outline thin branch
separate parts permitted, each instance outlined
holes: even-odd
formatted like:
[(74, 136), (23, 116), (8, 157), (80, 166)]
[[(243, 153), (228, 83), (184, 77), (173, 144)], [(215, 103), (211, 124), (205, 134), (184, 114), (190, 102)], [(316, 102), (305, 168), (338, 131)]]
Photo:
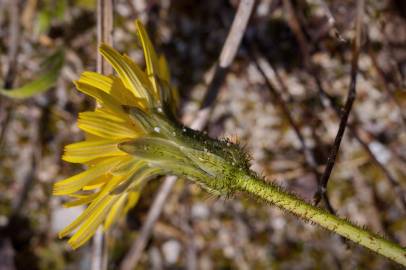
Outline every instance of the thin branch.
[(301, 25), (294, 9), (292, 2), (289, 0), (283, 0), (283, 5), (286, 16), (286, 20), (289, 26), (295, 35), (299, 45), (302, 55), (303, 59), (303, 63), (305, 67), (309, 67), (310, 65), (310, 56), (309, 52), (310, 52), (308, 43), (307, 42), (306, 38), (301, 28)]
[(222, 68), (226, 68), (230, 67), (237, 53), (240, 44), (244, 35), (248, 22), (253, 10), (255, 2), (254, 0), (241, 0), (238, 7), (236, 14), (225, 42), (222, 49), (219, 60), (219, 66)]
[[(97, 44), (106, 43), (104, 44), (113, 45), (113, 17), (114, 5), (113, 0), (97, 0)], [(93, 239), (92, 253), (91, 270), (107, 270), (108, 258), (106, 240), (106, 236), (101, 227), (99, 227)], [(113, 73), (113, 69), (104, 59), (101, 54), (97, 54), (97, 72), (102, 74), (109, 75)]]
[[(97, 40), (98, 44), (104, 43), (109, 45), (113, 45), (113, 18), (114, 4), (114, 0), (97, 0)], [(104, 59), (101, 54), (97, 54), (97, 72), (108, 75), (112, 74), (113, 72), (112, 66), (106, 61)]]
[(395, 98), (392, 87), (391, 88), (389, 83), (390, 83), (387, 78), (384, 71), (383, 71), (378, 62), (377, 56), (373, 50), (371, 45), (369, 43), (368, 49), (368, 53), (372, 63), (377, 73), (378, 77), (380, 80), (384, 90), (393, 102), (397, 107), (404, 127), (406, 126), (406, 117), (402, 108), (402, 106), (399, 101)]
[[(284, 0), (283, 3), (286, 14), (286, 19), (288, 24), (295, 36), (299, 44), (301, 51), (303, 59), (303, 64), (305, 68), (311, 71), (313, 70), (313, 65), (310, 54), (310, 47), (307, 42), (306, 38), (302, 30), (302, 28), (292, 3), (290, 0)], [(335, 211), (331, 204), (326, 192), (323, 193), (317, 192), (315, 194), (319, 196), (314, 196), (314, 202), (317, 204), (322, 199), (327, 209), (330, 213), (335, 214)], [(321, 178), (318, 173), (318, 190), (320, 190), (321, 184)]]
[(346, 102), (344, 108), (341, 118), (338, 131), (333, 145), (328, 158), (325, 170), (321, 178), (319, 188), (315, 197), (315, 199), (320, 201), (320, 197), (324, 196), (331, 173), (335, 163), (340, 146), (348, 121), (349, 117), (354, 101), (356, 97), (356, 87), (358, 68), (358, 60), (360, 52), (361, 40), (362, 23), (364, 8), (364, 0), (359, 0), (357, 3), (357, 12), (355, 32), (355, 37), (353, 42), (352, 55), (351, 69), (350, 78), (350, 84)]
[(214, 75), (210, 83), (202, 103), (201, 109), (208, 108), (217, 97), (220, 88), (224, 80), (229, 68), (235, 57), (239, 48), (247, 26), (250, 17), (254, 8), (255, 0), (240, 0), (240, 2), (235, 16), (225, 42), (222, 48), (219, 59), (218, 63), (216, 65)]
[[(366, 152), (371, 160), (383, 173), (388, 180), (397, 195), (397, 199), (398, 198), (403, 211), (406, 211), (406, 199), (405, 194), (396, 178), (391, 174), (384, 164), (381, 163), (372, 151), (367, 141), (364, 140), (360, 133), (366, 133), (366, 131), (356, 127), (354, 123), (350, 122), (347, 124), (350, 133), (363, 148)], [(340, 109), (335, 105), (334, 98), (325, 91), (323, 87), (319, 78), (316, 73), (310, 74), (314, 77), (317, 87), (319, 93), (323, 102), (322, 103), (331, 108), (332, 108), (338, 118), (340, 118)]]
[(329, 7), (325, 1), (323, 0), (316, 0), (323, 10), (327, 19), (327, 25), (320, 30), (318, 36), (314, 37), (313, 42), (319, 40), (323, 34), (332, 31), (336, 39), (341, 42), (347, 42), (347, 40), (343, 38), (343, 37), (337, 28), (336, 20), (335, 19)]
[[(277, 105), (280, 106), (282, 113), (284, 114), (292, 128), (295, 134), (299, 140), (301, 145), (301, 149), (305, 157), (306, 162), (308, 166), (316, 176), (316, 180), (318, 179), (319, 175), (315, 158), (312, 152), (307, 145), (304, 137), (301, 131), (298, 123), (296, 123), (292, 115), (288, 106), (287, 102), (279, 92), (274, 86), (261, 64), (264, 61), (263, 58), (256, 49), (252, 49), (253, 51), (251, 57), (257, 69), (262, 76), (265, 80), (265, 83), (272, 97)], [(273, 67), (271, 63), (266, 63), (273, 72), (281, 87), (283, 87), (285, 93), (288, 93), (288, 89), (285, 89), (286, 85), (283, 84), (281, 79), (275, 68)]]
[(170, 176), (166, 177), (164, 182), (161, 186), (156, 197), (155, 197), (147, 216), (147, 218), (143, 225), (138, 237), (123, 260), (120, 267), (121, 270), (130, 270), (134, 269), (141, 257), (143, 251), (145, 247), (150, 235), (153, 228), (161, 213), (162, 209), (166, 202), (171, 192), (173, 187), (176, 182), (177, 178), (176, 176)]
[(400, 200), (401, 204), (403, 208), (402, 210), (405, 211), (406, 209), (406, 199), (405, 194), (397, 180), (393, 176), (385, 166), (380, 162), (372, 151), (368, 143), (364, 141), (361, 137), (359, 133), (353, 124), (349, 124), (349, 127), (352, 132), (353, 135), (360, 144), (365, 150), (373, 162), (377, 167), (381, 169), (381, 170), (389, 181), (389, 182)]
[[(318, 170), (318, 165), (315, 158), (314, 154), (307, 145), (299, 126), (295, 121), (289, 110), (287, 103), (278, 91), (272, 84), (269, 77), (261, 66), (258, 55), (258, 52), (254, 51), (252, 56), (254, 63), (261, 75), (265, 78), (265, 82), (272, 96), (275, 100), (277, 105), (279, 105), (283, 113), (288, 120), (288, 121), (301, 144), (301, 150), (305, 158), (306, 164), (313, 174), (318, 184), (320, 179), (321, 175)], [(282, 80), (274, 67), (269, 63), (270, 67), (273, 71), (277, 80), (278, 80), (279, 84), (283, 89), (285, 93), (289, 93), (288, 89)], [(327, 209), (334, 214), (335, 212), (327, 196), (322, 197)]]
[[(9, 42), (8, 47), (7, 66), (7, 70), (5, 74), (3, 89), (9, 89), (13, 88), (14, 83), (17, 71), (17, 57), (19, 48), (20, 40), (20, 18), (21, 0), (16, 0), (14, 1), (9, 1), (10, 10), (9, 15)], [(11, 119), (11, 106), (10, 101), (3, 98), (4, 99), (0, 99), (0, 124), (1, 128), (0, 135), (0, 148), (3, 142), (6, 131), (9, 123)]]
[(10, 1), (10, 14), (9, 21), (10, 19), (9, 31), (9, 35), (8, 58), (8, 69), (4, 81), (4, 89), (8, 89), (12, 88), (15, 79), (17, 68), (17, 56), (19, 47), (20, 33), (20, 7), (21, 1), (18, 0), (14, 1)]
[(386, 48), (387, 51), (389, 55), (388, 55), (387, 59), (393, 69), (392, 72), (393, 72), (392, 76), (396, 79), (394, 80), (393, 80), (398, 86), (403, 87), (405, 86), (405, 77), (402, 71), (402, 68), (399, 60), (397, 56), (394, 51), (394, 49), (390, 42), (389, 43), (390, 38), (389, 34), (386, 30), (387, 20), (381, 20), (377, 22), (379, 27), (380, 33), (382, 37), (383, 48)]
[[(238, 7), (237, 12), (219, 58), (219, 62), (216, 66), (215, 74), (208, 88), (200, 110), (191, 124), (191, 128), (198, 130), (202, 130), (208, 121), (211, 109), (218, 95), (220, 87), (224, 80), (226, 72), (233, 61), (240, 45), (250, 16), (254, 6), (255, 0), (241, 0)], [(131, 270), (136, 267), (152, 231), (152, 230), (162, 211), (164, 205), (172, 190), (177, 178), (173, 176), (166, 177), (147, 215), (146, 223), (144, 223), (139, 236), (133, 244), (128, 253), (123, 260), (120, 267), (121, 270)]]
[(197, 264), (198, 266), (198, 262), (197, 253), (198, 253), (196, 243), (196, 238), (195, 234), (193, 218), (191, 215), (191, 207), (189, 203), (186, 207), (186, 211), (185, 216), (186, 214), (187, 218), (184, 223), (183, 228), (185, 230), (188, 237), (187, 247), (186, 258), (186, 269), (189, 270), (193, 270), (198, 269)]

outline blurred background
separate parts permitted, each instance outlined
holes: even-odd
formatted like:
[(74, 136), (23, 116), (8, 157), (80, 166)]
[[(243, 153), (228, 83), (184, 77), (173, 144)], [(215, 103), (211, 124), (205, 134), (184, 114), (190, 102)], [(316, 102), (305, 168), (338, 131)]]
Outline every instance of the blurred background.
[[(81, 212), (80, 208), (63, 209), (64, 198), (51, 196), (52, 184), (82, 170), (80, 166), (60, 161), (64, 145), (81, 140), (83, 135), (76, 126), (77, 113), (94, 108), (94, 101), (75, 90), (72, 82), (85, 70), (96, 70), (97, 45), (96, 32), (96, 0), (0, 0), (0, 76), (3, 89), (0, 96), (0, 269), (88, 269), (92, 259), (90, 243), (76, 251), (71, 250), (65, 240), (57, 239), (57, 233)], [(357, 1), (290, 0), (257, 0), (236, 58), (223, 77), (207, 128), (210, 136), (237, 139), (252, 156), (252, 169), (310, 202), (317, 190), (317, 175), (322, 173), (339, 125), (339, 114), (348, 92)], [(401, 0), (366, 0), (364, 14), (356, 99), (335, 167), (328, 183), (328, 198), (338, 214), (406, 246), (406, 206), (401, 196), (406, 184), (406, 79), (406, 2)], [(235, 198), (217, 198), (180, 178), (172, 190), (135, 269), (401, 269), (390, 261), (273, 207), (239, 196)], [(237, 0), (206, 1), (170, 0), (116, 0), (114, 10), (114, 47), (127, 54), (141, 64), (143, 57), (136, 42), (134, 19), (138, 18), (145, 24), (156, 48), (167, 57), (171, 70), (173, 83), (179, 90), (181, 98), (179, 114), (193, 119), (201, 104), (239, 4)], [(156, 179), (147, 186), (138, 205), (109, 232), (107, 239), (108, 269), (118, 269), (137, 237), (162, 180)], [(34, 95), (25, 89), (26, 99), (5, 96), (8, 92), (41, 79), (51, 85), (47, 91)]]

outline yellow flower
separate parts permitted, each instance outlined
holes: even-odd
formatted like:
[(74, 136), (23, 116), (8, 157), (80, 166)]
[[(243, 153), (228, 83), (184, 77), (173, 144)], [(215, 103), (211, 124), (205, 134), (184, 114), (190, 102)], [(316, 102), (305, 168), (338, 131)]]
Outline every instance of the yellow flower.
[[(109, 228), (115, 220), (136, 204), (142, 188), (148, 180), (164, 172), (160, 169), (149, 165), (148, 160), (131, 155), (121, 150), (119, 145), (126, 142), (141, 138), (151, 132), (139, 120), (144, 115), (148, 115), (154, 111), (157, 114), (174, 115), (176, 97), (175, 90), (169, 86), (169, 70), (164, 56), (158, 57), (142, 24), (136, 20), (136, 30), (145, 55), (146, 68), (145, 72), (126, 55), (122, 55), (112, 48), (104, 44), (100, 46), (99, 51), (103, 56), (114, 68), (118, 76), (106, 76), (92, 72), (84, 72), (75, 84), (78, 90), (94, 98), (98, 104), (96, 110), (89, 112), (84, 112), (79, 115), (78, 127), (85, 132), (86, 140), (66, 146), (63, 160), (73, 163), (81, 163), (89, 167), (85, 171), (54, 184), (53, 195), (67, 195), (72, 198), (65, 206), (70, 207), (81, 205), (88, 205), (85, 211), (72, 223), (59, 233), (60, 238), (75, 232), (68, 242), (75, 249), (82, 245), (92, 237), (99, 225), (103, 224), (105, 229)], [(138, 118), (129, 114), (128, 110), (138, 112)]]
[(96, 99), (98, 105), (95, 111), (80, 113), (77, 126), (85, 132), (87, 140), (66, 146), (63, 159), (68, 162), (84, 164), (88, 166), (87, 170), (69, 178), (58, 182), (54, 186), (54, 194), (60, 196), (67, 195), (74, 199), (64, 205), (69, 206), (88, 205), (85, 211), (72, 223), (59, 233), (60, 238), (75, 232), (68, 242), (74, 248), (79, 247), (92, 237), (99, 225), (104, 224), (104, 229), (108, 229), (115, 221), (137, 203), (142, 189), (148, 180), (160, 175), (171, 174), (186, 177), (195, 181), (212, 193), (226, 195), (234, 193), (236, 175), (248, 171), (249, 165), (245, 153), (237, 146), (228, 141), (211, 139), (206, 135), (188, 128), (178, 123), (175, 117), (176, 92), (169, 84), (169, 71), (164, 57), (158, 57), (141, 23), (136, 22), (138, 36), (142, 45), (146, 62), (145, 72), (127, 57), (122, 55), (107, 45), (100, 45), (100, 52), (116, 71), (118, 76), (105, 76), (92, 72), (84, 72), (75, 84), (80, 91)]

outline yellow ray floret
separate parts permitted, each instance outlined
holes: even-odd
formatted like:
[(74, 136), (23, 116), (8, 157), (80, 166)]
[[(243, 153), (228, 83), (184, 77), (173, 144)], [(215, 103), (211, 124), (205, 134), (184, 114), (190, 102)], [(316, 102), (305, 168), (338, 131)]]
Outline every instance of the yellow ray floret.
[(73, 250), (82, 245), (92, 237), (99, 226), (103, 221), (113, 205), (119, 198), (119, 195), (112, 196), (108, 196), (102, 199), (98, 205), (94, 209), (81, 225), (77, 232), (72, 236), (68, 242), (72, 246)]
[(85, 112), (79, 114), (78, 127), (83, 130), (87, 132), (103, 138), (119, 140), (127, 138), (136, 138), (139, 133), (130, 121), (126, 121), (126, 119), (116, 118), (111, 114), (107, 114), (103, 113), (97, 112)]
[(144, 72), (136, 65), (131, 65), (132, 62), (128, 61), (128, 59), (120, 54), (115, 50), (107, 45), (102, 44), (99, 49), (100, 52), (110, 64), (111, 64), (122, 80), (126, 88), (132, 91), (135, 96), (145, 99), (150, 106), (154, 105), (150, 90), (149, 82), (146, 77)]
[(97, 103), (95, 111), (80, 113), (77, 125), (84, 133), (86, 139), (66, 146), (62, 159), (72, 163), (80, 163), (88, 167), (85, 171), (55, 183), (53, 190), (54, 195), (62, 195), (69, 196), (71, 200), (64, 203), (64, 207), (86, 206), (88, 207), (75, 220), (59, 233), (60, 238), (74, 233), (68, 242), (73, 248), (78, 248), (91, 238), (99, 226), (103, 225), (105, 230), (110, 228), (115, 221), (137, 203), (143, 188), (148, 180), (159, 175), (163, 171), (152, 166), (148, 161), (122, 151), (118, 148), (120, 144), (142, 138), (150, 132), (139, 119), (130, 116), (131, 107), (138, 109), (147, 115), (157, 111), (163, 112), (162, 108), (175, 108), (171, 101), (176, 100), (176, 94), (169, 83), (170, 75), (167, 63), (163, 56), (158, 57), (146, 32), (141, 23), (136, 21), (137, 34), (144, 52), (146, 71), (142, 69), (127, 56), (120, 53), (108, 45), (102, 44), (98, 50), (113, 67), (118, 76), (114, 75), (107, 76), (89, 71), (83, 72), (79, 79), (74, 82), (79, 91), (95, 99)]
[(146, 61), (146, 72), (148, 77), (152, 84), (155, 93), (158, 93), (158, 87), (155, 76), (160, 77), (159, 71), (158, 67), (159, 67), (158, 59), (155, 51), (145, 29), (142, 24), (138, 19), (136, 22), (136, 27), (138, 36), (140, 41), (141, 41)]
[(111, 140), (92, 140), (90, 141), (86, 141), (75, 143), (65, 146), (65, 152), (62, 158), (64, 160), (73, 163), (82, 163), (87, 162), (94, 159), (102, 157), (123, 156), (127, 154), (118, 149), (117, 145), (121, 141)]
[(68, 178), (64, 180), (59, 181), (54, 185), (53, 194), (56, 195), (67, 195), (75, 192), (81, 189), (93, 180), (111, 171), (115, 167), (123, 161), (123, 157), (115, 157), (111, 158), (105, 159), (96, 164), (87, 170), (83, 172)]
[(108, 109), (112, 112), (123, 117), (127, 117), (123, 110), (118, 100), (117, 100), (112, 96), (100, 90), (93, 86), (94, 85), (84, 83), (80, 81), (75, 81), (74, 83), (77, 89), (83, 93), (92, 97), (102, 106)]
[[(97, 190), (102, 187), (109, 181), (111, 180), (112, 176), (109, 172), (108, 174), (105, 174), (93, 180), (86, 185), (81, 189), (84, 191), (90, 191)], [(71, 195), (71, 196), (81, 198), (84, 196), (87, 196), (88, 194), (83, 195), (79, 193), (80, 194), (76, 193)], [(92, 194), (94, 194), (93, 192)]]
[(107, 215), (104, 224), (104, 229), (107, 230), (109, 229), (114, 222), (114, 221), (118, 219), (121, 214), (123, 213), (125, 205), (126, 205), (128, 197), (128, 193), (124, 193), (123, 195), (119, 196), (119, 198), (114, 204), (111, 208), (110, 212)]
[(94, 72), (85, 71), (82, 74), (78, 82), (85, 84), (90, 85), (102, 91), (116, 99), (120, 104), (125, 105), (136, 106), (141, 107), (145, 107), (145, 99), (138, 98), (128, 89), (124, 85), (120, 78), (112, 76), (105, 76), (101, 74)]
[(170, 73), (169, 69), (168, 64), (165, 57), (162, 55), (159, 57), (158, 68), (160, 76), (160, 79), (167, 83), (169, 83), (170, 79)]
[(73, 207), (88, 204), (92, 202), (97, 196), (99, 194), (95, 193), (73, 200), (72, 200), (63, 204), (64, 207)]
[[(87, 196), (92, 198), (92, 201), (88, 207), (79, 217), (63, 230), (59, 233), (59, 237), (63, 237), (69, 234), (73, 231), (76, 230), (74, 234), (68, 243), (75, 249), (87, 241), (95, 232), (98, 226), (102, 224), (109, 214), (110, 209), (119, 201), (122, 200), (121, 203), (126, 204), (127, 202), (127, 197), (126, 193), (118, 194), (113, 194), (112, 191), (121, 183), (126, 181), (131, 175), (123, 175), (121, 176), (111, 176), (102, 188), (97, 194), (92, 194)], [(77, 203), (85, 201), (86, 196), (75, 201)], [(124, 211), (124, 207), (117, 207), (114, 211)]]

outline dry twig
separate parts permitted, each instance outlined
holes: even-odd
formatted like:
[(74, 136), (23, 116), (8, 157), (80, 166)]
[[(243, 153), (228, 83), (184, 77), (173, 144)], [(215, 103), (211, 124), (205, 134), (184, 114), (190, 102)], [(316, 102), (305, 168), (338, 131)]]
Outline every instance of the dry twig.
[(301, 25), (295, 11), (292, 3), (291, 0), (284, 0), (283, 2), (283, 6), (285, 11), (287, 23), (295, 35), (299, 45), (302, 55), (303, 59), (303, 63), (305, 67), (309, 67), (310, 63), (309, 46), (306, 40), (306, 38), (301, 28)]
[[(406, 200), (403, 192), (398, 182), (395, 178), (382, 163), (378, 160), (374, 154), (370, 149), (368, 144), (361, 138), (354, 124), (349, 124), (349, 130), (354, 137), (358, 141), (368, 154), (373, 163), (382, 171), (394, 189), (398, 196), (404, 209), (406, 209)], [(333, 99), (323, 88), (321, 80), (315, 69), (314, 65), (309, 56), (304, 59), (310, 59), (309, 63), (304, 62), (306, 67), (309, 71), (310, 75), (314, 78), (317, 88), (322, 99), (322, 101), (327, 101), (327, 103), (335, 112), (340, 119), (341, 117), (341, 111), (336, 106)], [(285, 5), (285, 7), (290, 14), (289, 19), (296, 21), (296, 23), (292, 22), (289, 24), (300, 43), (300, 36), (304, 36), (294, 10), (291, 4)], [(319, 186), (319, 190), (315, 196), (315, 201), (319, 201), (321, 197), (325, 203), (327, 208), (331, 213), (335, 211), (329, 203), (328, 197), (326, 192), (327, 184), (322, 188), (320, 180)], [(320, 192), (320, 190), (324, 190), (324, 192)], [(306, 66), (308, 64), (310, 66)], [(342, 129), (345, 127), (341, 127)]]
[[(303, 63), (304, 67), (312, 72), (310, 73), (314, 73), (313, 64), (310, 55), (310, 49), (305, 36), (302, 30), (300, 22), (297, 16), (291, 1), (289, 0), (284, 0), (283, 4), (285, 9), (287, 22), (289, 26), (295, 35), (300, 47), (303, 58)], [(321, 197), (315, 196), (314, 200), (316, 204), (322, 199), (327, 209), (330, 213), (335, 214), (335, 210), (332, 206), (326, 193), (320, 193)], [(321, 184), (321, 176), (318, 179), (318, 190), (320, 190)], [(318, 191), (315, 195), (319, 195)]]
[[(371, 160), (383, 173), (388, 180), (397, 195), (397, 199), (399, 200), (402, 211), (406, 211), (406, 201), (405, 194), (401, 187), (399, 183), (396, 179), (385, 166), (386, 165), (382, 164), (372, 151), (367, 141), (363, 137), (361, 133), (372, 135), (367, 132), (359, 127), (357, 127), (353, 122), (347, 123), (349, 131), (351, 136), (353, 136), (366, 152)], [(320, 78), (316, 74), (312, 74), (316, 82), (317, 88), (323, 102), (322, 103), (333, 109), (337, 117), (340, 118), (340, 109), (335, 105), (334, 98), (325, 91), (321, 83)]]
[(10, 1), (10, 17), (9, 34), (8, 59), (8, 69), (4, 81), (4, 88), (9, 89), (13, 87), (13, 86), (17, 71), (17, 56), (19, 47), (20, 35), (20, 11), (21, 1), (17, 0), (15, 1)]
[[(255, 48), (251, 48), (252, 52), (251, 57), (260, 74), (262, 75), (265, 80), (265, 83), (272, 97), (275, 101), (275, 104), (280, 107), (283, 114), (284, 114), (300, 142), (302, 151), (304, 155), (305, 159), (307, 165), (315, 176), (316, 181), (319, 179), (320, 175), (318, 171), (317, 166), (313, 152), (309, 148), (306, 143), (305, 139), (301, 131), (298, 123), (294, 119), (289, 110), (287, 102), (279, 92), (274, 86), (271, 81), (261, 64), (264, 60), (264, 59)], [(289, 94), (288, 89), (285, 88), (286, 86), (285, 84), (281, 83), (281, 79), (275, 68), (273, 67), (271, 63), (263, 63), (264, 64), (268, 64), (270, 69), (271, 69), (279, 83), (279, 85), (284, 88), (284, 93)]]
[[(113, 15), (114, 5), (113, 0), (97, 0), (97, 40), (98, 44), (104, 43), (109, 45), (113, 45)], [(106, 236), (101, 227), (96, 231), (93, 242), (92, 253), (91, 270), (103, 270), (107, 269), (108, 259), (106, 240)], [(101, 54), (97, 54), (97, 72), (102, 74), (109, 75), (113, 73), (112, 68), (107, 61), (105, 61)]]
[(316, 37), (314, 37), (314, 41), (318, 41), (321, 37), (323, 33), (326, 33), (332, 31), (332, 32), (337, 40), (341, 42), (347, 42), (347, 40), (343, 38), (343, 37), (337, 28), (336, 21), (328, 6), (328, 4), (323, 0), (317, 0), (318, 4), (321, 6), (324, 11), (325, 15), (327, 19), (327, 24), (321, 29)]
[[(9, 1), (10, 9), (9, 17), (10, 15), (9, 34), (8, 54), (7, 61), (8, 61), (6, 74), (4, 78), (4, 82), (3, 89), (9, 89), (13, 88), (14, 83), (17, 71), (17, 58), (19, 46), (20, 36), (20, 16), (21, 0)], [(11, 106), (10, 101), (2, 98), (0, 100), (0, 124), (1, 128), (0, 135), (0, 147), (1, 147), (9, 123), (11, 119)]]
[(255, 0), (241, 0), (238, 7), (235, 17), (233, 21), (220, 55), (218, 63), (216, 65), (214, 75), (208, 87), (208, 89), (202, 103), (201, 109), (203, 109), (211, 106), (211, 105), (216, 98), (219, 92), (220, 87), (222, 84), (230, 66), (236, 55), (246, 29), (250, 17), (254, 8)]
[[(378, 62), (377, 56), (373, 50), (370, 44), (369, 43), (368, 54), (371, 60), (372, 64), (375, 69), (380, 80), (384, 90), (398, 109), (400, 116), (401, 119), (404, 127), (406, 126), (406, 116), (403, 110), (402, 105), (395, 97), (393, 89), (390, 85), (385, 73), (380, 66)], [(398, 87), (401, 88), (401, 86)]]
[(333, 145), (328, 158), (325, 170), (321, 178), (319, 188), (315, 196), (316, 202), (319, 202), (321, 198), (325, 196), (327, 185), (333, 168), (335, 163), (336, 159), (340, 146), (348, 121), (349, 117), (354, 101), (356, 97), (356, 85), (358, 69), (358, 60), (360, 52), (361, 42), (362, 21), (363, 17), (364, 7), (364, 0), (359, 0), (357, 6), (357, 12), (355, 33), (355, 37), (353, 42), (352, 53), (352, 57), (350, 79), (350, 84), (348, 94), (344, 108), (342, 113), (338, 131)]

